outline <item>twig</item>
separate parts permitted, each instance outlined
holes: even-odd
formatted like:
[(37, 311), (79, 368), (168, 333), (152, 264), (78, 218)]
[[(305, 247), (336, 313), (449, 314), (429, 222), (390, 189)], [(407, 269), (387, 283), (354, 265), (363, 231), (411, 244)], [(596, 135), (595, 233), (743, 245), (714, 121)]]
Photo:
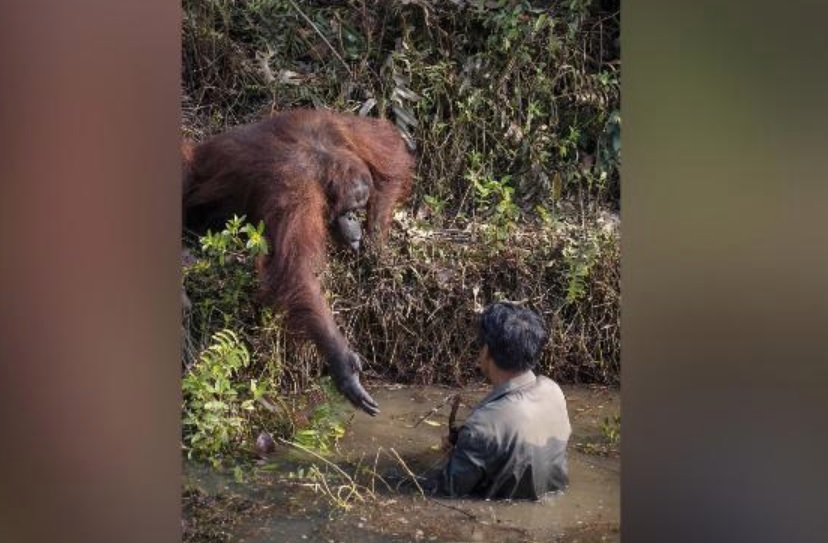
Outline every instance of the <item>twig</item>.
[(461, 402), (461, 394), (456, 394), (453, 400), (448, 422), (449, 430), (453, 430), (455, 427), (455, 422), (456, 416), (459, 406)]
[(436, 499), (429, 497), (428, 499), (432, 502), (444, 507), (457, 511), (461, 513), (474, 520), (477, 520), (477, 516), (473, 514), (466, 511), (459, 507), (444, 503)]
[(444, 406), (452, 399), (452, 395), (449, 395), (440, 403), (434, 407), (425, 415), (420, 418), (413, 426), (415, 428), (424, 421), (436, 413), (440, 409)]
[(350, 76), (353, 75), (348, 65), (324, 35), (315, 24), (298, 6), (293, 0), (288, 0), (292, 6), (305, 20), (315, 31), (322, 39), (345, 68)]
[(400, 463), (403, 468), (408, 474), (420, 492), (421, 496), (426, 497), (425, 493), (417, 480), (417, 478), (404, 461), (399, 455), (393, 447), (389, 449)]

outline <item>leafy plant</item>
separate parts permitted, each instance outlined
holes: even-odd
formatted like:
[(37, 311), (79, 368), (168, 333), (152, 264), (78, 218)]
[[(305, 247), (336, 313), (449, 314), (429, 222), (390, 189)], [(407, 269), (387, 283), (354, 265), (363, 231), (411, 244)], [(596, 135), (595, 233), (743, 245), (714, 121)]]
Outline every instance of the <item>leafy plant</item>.
[[(240, 323), (252, 323), (255, 312), (254, 299), (256, 280), (254, 262), (256, 258), (267, 253), (268, 249), (262, 222), (255, 226), (245, 222), (245, 215), (230, 218), (223, 230), (216, 232), (209, 231), (198, 239), (198, 246), (192, 249), (198, 256), (195, 263), (184, 268), (184, 285), (194, 303), (188, 326), (190, 335), (200, 338), (209, 338), (214, 331), (225, 328), (240, 329)], [(197, 343), (203, 343), (205, 339), (200, 339)]]
[(188, 457), (198, 456), (209, 459), (215, 466), (221, 465), (220, 455), (229, 451), (243, 440), (246, 432), (245, 425), (248, 414), (256, 409), (256, 402), (266, 391), (255, 379), (240, 383), (235, 379), (241, 370), (249, 365), (250, 359), (247, 349), (233, 330), (221, 330), (213, 335), (211, 344), (202, 352), (197, 361), (184, 376), (182, 380), (183, 400), (183, 437)]
[(565, 266), (564, 276), (567, 284), (565, 303), (570, 304), (575, 302), (582, 298), (586, 292), (586, 283), (600, 254), (601, 247), (600, 242), (596, 234), (591, 232), (578, 238), (571, 239), (563, 249), (562, 254)]
[(432, 212), (436, 215), (442, 215), (446, 204), (445, 200), (444, 200), (437, 196), (428, 195), (424, 195), (423, 199), (426, 204), (431, 208)]
[(475, 152), (470, 155), (470, 167), (463, 176), (473, 189), (476, 206), (485, 213), (489, 215), (489, 226), (490, 240), (497, 242), (504, 241), (512, 230), (520, 216), (520, 211), (513, 198), (515, 189), (512, 185), (512, 176), (508, 174), (496, 179), (484, 164), (482, 154)]
[(230, 259), (238, 261), (244, 261), (257, 256), (267, 254), (268, 250), (267, 242), (264, 236), (264, 223), (260, 220), (257, 226), (245, 222), (245, 216), (234, 215), (226, 224), (225, 228), (221, 232), (214, 233), (208, 230), (207, 234), (200, 239), (202, 250), (206, 256), (213, 258), (223, 265)]
[(617, 414), (610, 417), (605, 417), (601, 425), (601, 430), (604, 437), (611, 446), (616, 446), (620, 443), (621, 433), (621, 416)]
[(619, 447), (621, 439), (621, 418), (620, 414), (604, 417), (599, 427), (600, 435), (590, 436), (582, 441), (578, 441), (573, 443), (574, 448), (586, 454), (605, 456), (617, 456), (620, 452)]
[(325, 377), (320, 384), (323, 400), (314, 407), (308, 419), (308, 424), (303, 428), (297, 430), (294, 438), (295, 442), (307, 448), (324, 454), (332, 451), (336, 444), (345, 434), (345, 428), (349, 411), (344, 402), (341, 395), (335, 390), (330, 378)]

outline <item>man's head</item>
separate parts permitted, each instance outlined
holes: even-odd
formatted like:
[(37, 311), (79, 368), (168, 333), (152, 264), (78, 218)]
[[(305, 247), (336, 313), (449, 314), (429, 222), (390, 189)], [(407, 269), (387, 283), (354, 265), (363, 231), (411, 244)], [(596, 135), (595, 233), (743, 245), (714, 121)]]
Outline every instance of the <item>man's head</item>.
[[(516, 374), (533, 369), (548, 338), (544, 323), (540, 316), (532, 310), (518, 306), (510, 302), (500, 302), (489, 305), (483, 312), (479, 322), (479, 337), (483, 347), (480, 360), (481, 370), (491, 381), (493, 370), (499, 373)], [(495, 368), (488, 367), (489, 361), (494, 364)]]

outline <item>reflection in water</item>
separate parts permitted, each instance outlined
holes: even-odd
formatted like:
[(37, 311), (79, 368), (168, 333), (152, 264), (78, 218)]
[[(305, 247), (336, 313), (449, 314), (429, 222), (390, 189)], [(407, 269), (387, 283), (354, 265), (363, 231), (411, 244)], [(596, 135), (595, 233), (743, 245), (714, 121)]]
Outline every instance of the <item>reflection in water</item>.
[[(393, 542), (402, 541), (620, 541), (618, 530), (620, 519), (620, 463), (617, 457), (600, 457), (579, 452), (573, 444), (600, 437), (600, 425), (604, 418), (621, 412), (618, 391), (580, 387), (564, 387), (573, 431), (569, 449), (570, 486), (565, 493), (549, 496), (539, 502), (503, 502), (472, 500), (424, 499), (414, 490), (390, 492), (377, 487), (378, 498), (346, 512), (331, 509), (326, 501), (306, 488), (275, 483), (276, 475), (295, 469), (296, 465), (284, 455), (274, 458), (273, 470), (241, 485), (219, 480), (207, 470), (188, 465), (188, 477), (209, 492), (233, 491), (262, 506), (262, 510), (234, 528), (230, 540), (252, 542), (279, 541)], [(403, 459), (407, 467), (418, 474), (440, 466), (443, 460), (439, 445), (442, 435), (447, 432), (450, 399), (457, 391), (445, 388), (388, 386), (370, 391), (382, 407), (382, 414), (374, 418), (357, 413), (349, 430), (332, 461), (342, 466), (375, 466), (380, 474), (406, 474), (391, 448)], [(465, 391), (457, 420), (461, 423), (475, 402), (485, 395), (485, 389)]]

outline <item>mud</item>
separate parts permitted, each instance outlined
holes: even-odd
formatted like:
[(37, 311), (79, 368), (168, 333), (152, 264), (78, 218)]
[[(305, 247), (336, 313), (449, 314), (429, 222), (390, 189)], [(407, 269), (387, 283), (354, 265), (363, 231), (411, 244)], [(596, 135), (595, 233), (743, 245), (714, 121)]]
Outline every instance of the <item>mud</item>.
[[(370, 390), (382, 407), (382, 414), (375, 418), (356, 413), (345, 437), (328, 460), (353, 476), (360, 489), (358, 497), (333, 467), (325, 465), (322, 471), (328, 475), (314, 481), (292, 476), (316, 460), (282, 446), (266, 463), (245, 472), (244, 481), (236, 482), (231, 474), (221, 474), (194, 464), (185, 464), (185, 489), (211, 507), (187, 507), (185, 492), (184, 541), (236, 541), (252, 543), (278, 541), (364, 542), (375, 543), (410, 541), (551, 542), (620, 542), (620, 462), (616, 444), (609, 443), (602, 425), (620, 412), (620, 395), (618, 390), (596, 387), (564, 387), (573, 428), (569, 451), (570, 487), (562, 494), (552, 495), (539, 502), (507, 502), (436, 499), (420, 495), (408, 472), (418, 474), (441, 465), (443, 458), (438, 445), (447, 428), (451, 397), (459, 391), (436, 387), (384, 386)], [(474, 403), (485, 395), (485, 388), (464, 389), (457, 419), (461, 423)], [(347, 510), (335, 504), (330, 495), (339, 493)], [(222, 503), (226, 508), (226, 519), (220, 517)], [(210, 529), (210, 521), (219, 523), (220, 529)], [(199, 514), (210, 513), (199, 521)]]

